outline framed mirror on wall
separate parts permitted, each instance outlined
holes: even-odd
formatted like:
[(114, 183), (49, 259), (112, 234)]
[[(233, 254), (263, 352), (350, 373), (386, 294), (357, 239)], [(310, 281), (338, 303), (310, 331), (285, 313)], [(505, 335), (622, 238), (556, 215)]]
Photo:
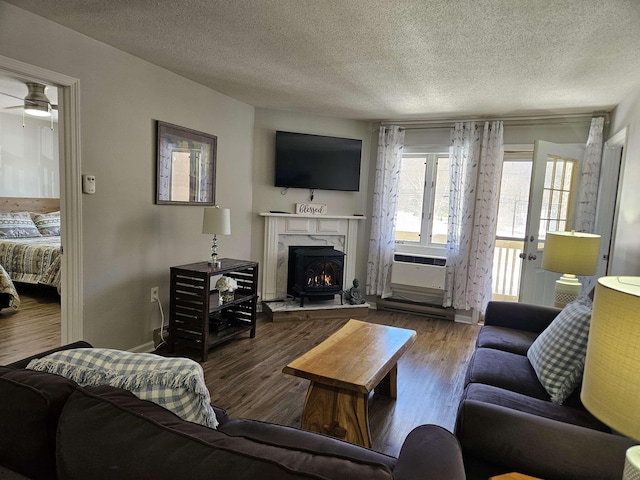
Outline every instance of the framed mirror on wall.
[(215, 205), (215, 180), (216, 170), (217, 136), (192, 130), (164, 122), (157, 121), (157, 175), (156, 204), (205, 205)]

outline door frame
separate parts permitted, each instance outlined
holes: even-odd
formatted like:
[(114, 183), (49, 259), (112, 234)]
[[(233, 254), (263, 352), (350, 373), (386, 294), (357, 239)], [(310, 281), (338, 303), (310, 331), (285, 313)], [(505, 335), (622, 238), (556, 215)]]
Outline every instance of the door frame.
[(27, 80), (54, 85), (59, 88), (59, 108), (58, 112), (60, 187), (61, 227), (61, 239), (64, 250), (61, 259), (62, 276), (61, 287), (61, 343), (64, 344), (83, 339), (83, 274), (82, 261), (83, 257), (82, 226), (80, 125), (80, 108), (79, 104), (80, 92), (79, 79), (0, 55), (0, 70), (17, 75)]
[[(620, 187), (622, 183), (624, 169), (626, 161), (627, 144), (628, 136), (628, 126), (625, 126), (613, 135), (605, 142), (603, 152), (603, 165), (605, 160), (605, 155), (608, 159), (610, 155), (620, 155), (619, 164), (619, 169), (617, 177), (615, 201), (615, 207), (614, 211), (611, 231), (610, 244), (608, 251), (608, 257), (606, 265), (606, 271), (603, 275), (614, 275), (612, 261), (614, 257), (615, 242), (619, 218), (619, 210), (621, 191)], [(600, 199), (600, 191), (598, 194)]]

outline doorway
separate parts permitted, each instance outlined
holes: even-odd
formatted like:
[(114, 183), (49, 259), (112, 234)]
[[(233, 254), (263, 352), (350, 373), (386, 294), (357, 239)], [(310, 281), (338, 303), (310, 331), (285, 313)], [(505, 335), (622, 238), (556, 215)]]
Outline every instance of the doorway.
[(580, 161), (584, 153), (580, 146), (555, 144), (536, 140), (533, 151), (506, 152), (504, 157), (493, 268), (492, 300), (498, 300), (549, 305), (553, 304), (554, 288), (558, 274), (546, 271), (541, 268), (546, 232), (571, 230)]
[(79, 97), (79, 80), (69, 76), (12, 59), (8, 57), (0, 56), (0, 74), (12, 75), (33, 82), (55, 86), (59, 94), (59, 107), (58, 112), (60, 177), (61, 244), (63, 254), (61, 258), (62, 278), (60, 299), (62, 316), (60, 337), (63, 345), (83, 338), (83, 320), (82, 260), (83, 248), (82, 244), (81, 183)]
[[(3, 275), (13, 283), (11, 306), (2, 305), (2, 352), (21, 349), (26, 345), (34, 343), (41, 347), (50, 348), (60, 345), (61, 337), (61, 305), (56, 289), (59, 285), (58, 271), (60, 246), (59, 200), (60, 196), (59, 161), (59, 134), (57, 108), (57, 88), (48, 85), (31, 83), (19, 77), (2, 74), (0, 78), (0, 150), (2, 154), (0, 166), (0, 209), (3, 215), (28, 212), (34, 222), (41, 225), (40, 229), (30, 228), (2, 239), (0, 243), (0, 262), (4, 268)], [(32, 112), (28, 112), (26, 107), (38, 107)]]

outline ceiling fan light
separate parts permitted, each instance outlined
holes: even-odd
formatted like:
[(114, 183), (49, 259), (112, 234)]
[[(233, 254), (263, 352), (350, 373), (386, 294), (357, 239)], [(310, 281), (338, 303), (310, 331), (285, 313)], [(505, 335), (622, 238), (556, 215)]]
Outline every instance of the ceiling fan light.
[(51, 106), (48, 98), (45, 93), (46, 86), (38, 83), (30, 82), (26, 83), (28, 89), (28, 94), (25, 96), (24, 101), (25, 114), (33, 116), (45, 117), (50, 115)]
[(49, 105), (32, 104), (28, 104), (25, 101), (25, 111), (24, 109), (25, 114), (32, 116), (42, 117), (46, 117), (50, 116)]

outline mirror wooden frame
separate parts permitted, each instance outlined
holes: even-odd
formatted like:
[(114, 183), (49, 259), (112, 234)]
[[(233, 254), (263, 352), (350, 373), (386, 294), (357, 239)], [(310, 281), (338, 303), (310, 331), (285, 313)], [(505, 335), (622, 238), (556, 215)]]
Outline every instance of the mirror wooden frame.
[[(156, 204), (169, 205), (215, 205), (216, 162), (217, 150), (217, 136), (189, 129), (157, 120)], [(178, 172), (183, 174), (178, 178)]]

